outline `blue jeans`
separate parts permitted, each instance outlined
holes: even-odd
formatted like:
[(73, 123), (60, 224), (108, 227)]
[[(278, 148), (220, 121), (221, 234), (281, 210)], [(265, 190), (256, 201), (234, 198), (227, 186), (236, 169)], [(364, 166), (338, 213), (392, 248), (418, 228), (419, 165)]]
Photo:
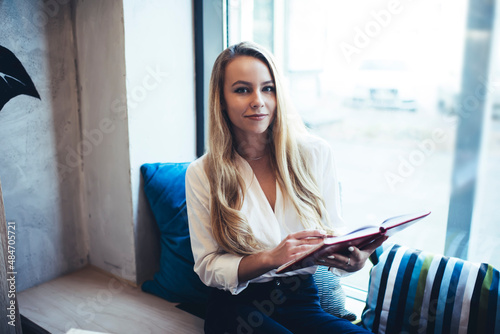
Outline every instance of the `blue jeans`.
[(315, 333), (371, 333), (366, 330), (351, 323), (344, 319), (338, 318), (325, 312), (320, 306), (317, 288), (312, 275), (297, 275), (289, 277), (277, 278), (267, 283), (252, 283), (238, 295), (233, 295), (229, 292), (213, 288), (209, 297), (205, 325), (205, 333), (212, 334), (239, 334), (280, 333), (310, 334)]

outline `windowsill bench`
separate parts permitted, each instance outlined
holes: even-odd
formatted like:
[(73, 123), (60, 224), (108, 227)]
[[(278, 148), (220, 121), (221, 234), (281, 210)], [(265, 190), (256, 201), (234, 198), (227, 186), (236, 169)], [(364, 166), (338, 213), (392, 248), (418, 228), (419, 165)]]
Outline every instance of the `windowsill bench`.
[(39, 326), (53, 334), (66, 333), (72, 328), (105, 333), (203, 333), (203, 320), (176, 307), (177, 303), (171, 303), (163, 299), (142, 291), (139, 287), (135, 287), (125, 282), (120, 281), (97, 268), (92, 266), (88, 266), (80, 270), (26, 290), (17, 295), (21, 314)]

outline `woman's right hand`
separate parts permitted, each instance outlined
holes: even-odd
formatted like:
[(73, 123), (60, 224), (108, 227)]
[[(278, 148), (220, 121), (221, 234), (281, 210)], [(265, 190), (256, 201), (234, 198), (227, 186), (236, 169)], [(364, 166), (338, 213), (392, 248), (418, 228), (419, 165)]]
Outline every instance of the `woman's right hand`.
[(279, 245), (272, 249), (255, 254), (244, 256), (241, 261), (238, 268), (238, 276), (239, 282), (250, 280), (278, 267), (299, 256), (304, 252), (309, 250), (323, 240), (326, 235), (326, 231), (316, 230), (306, 230), (290, 234), (281, 241)]
[(273, 265), (273, 269), (277, 268), (282, 265), (298, 257), (303, 253), (310, 250), (313, 247), (321, 242), (326, 236), (326, 232), (321, 230), (306, 230), (290, 234), (284, 239), (281, 242), (277, 247), (269, 251), (269, 255)]

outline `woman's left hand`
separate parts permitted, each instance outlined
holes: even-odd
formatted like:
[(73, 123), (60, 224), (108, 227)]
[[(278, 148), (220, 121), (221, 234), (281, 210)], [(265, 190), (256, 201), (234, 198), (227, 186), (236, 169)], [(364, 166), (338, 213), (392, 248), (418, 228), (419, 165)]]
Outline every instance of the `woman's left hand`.
[(321, 256), (316, 260), (316, 264), (325, 266), (330, 267), (334, 267), (349, 272), (354, 272), (359, 270), (363, 268), (366, 262), (366, 261), (376, 248), (380, 246), (388, 237), (384, 236), (374, 242), (368, 246), (362, 249), (352, 246), (348, 248), (349, 252), (349, 255), (334, 253), (328, 253), (327, 251), (321, 254)]

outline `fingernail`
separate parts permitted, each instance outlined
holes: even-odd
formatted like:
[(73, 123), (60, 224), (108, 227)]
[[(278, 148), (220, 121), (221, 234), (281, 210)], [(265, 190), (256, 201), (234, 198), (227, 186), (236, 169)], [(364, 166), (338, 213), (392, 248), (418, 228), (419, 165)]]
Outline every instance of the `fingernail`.
[(326, 234), (326, 231), (321, 229), (322, 230), (317, 230), (322, 234)]
[(354, 247), (351, 246), (347, 249), (351, 252), (354, 251)]
[(335, 256), (333, 255), (328, 256), (329, 259), (335, 259)]

